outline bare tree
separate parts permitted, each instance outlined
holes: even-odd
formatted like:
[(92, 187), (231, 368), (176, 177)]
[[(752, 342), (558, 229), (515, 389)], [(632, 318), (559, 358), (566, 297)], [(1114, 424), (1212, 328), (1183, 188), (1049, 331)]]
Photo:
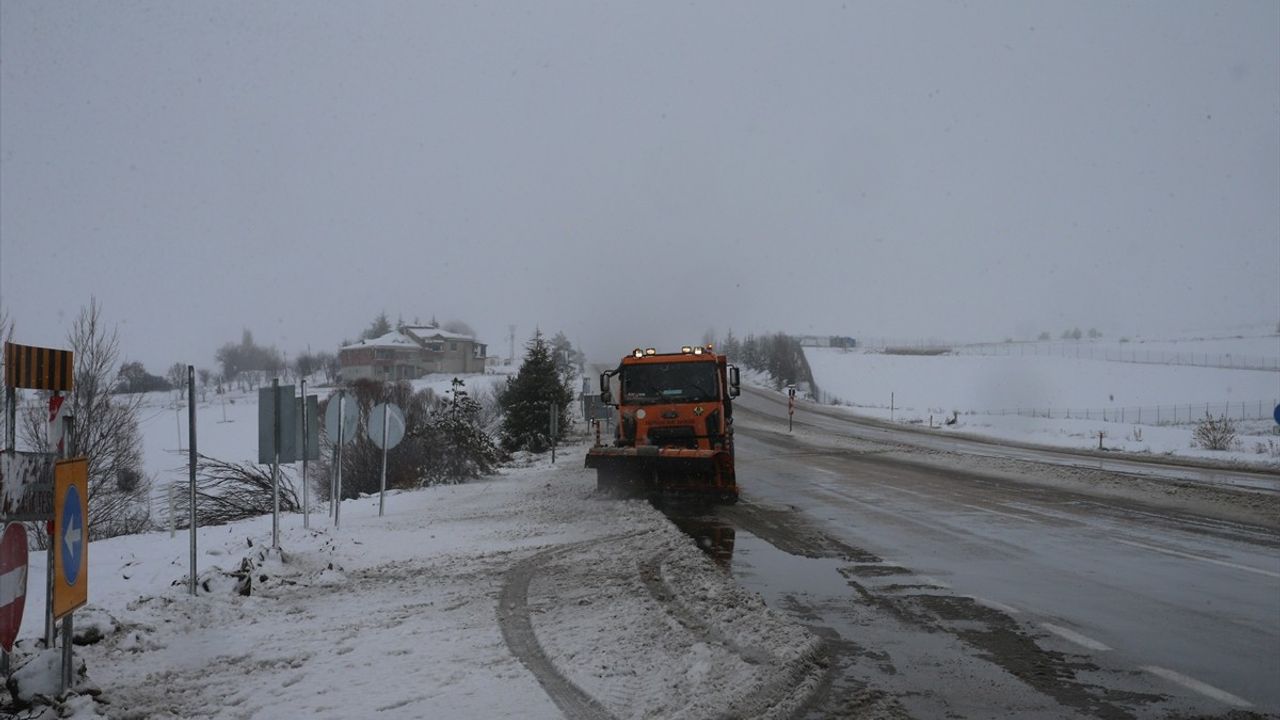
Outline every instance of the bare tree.
[[(68, 412), (75, 419), (68, 455), (87, 457), (91, 540), (148, 530), (151, 525), (149, 504), (150, 480), (142, 471), (142, 441), (137, 420), (142, 395), (113, 395), (111, 385), (118, 372), (119, 347), (116, 329), (108, 329), (102, 318), (102, 306), (92, 297), (88, 306), (82, 308), (66, 338), (74, 354), (74, 372), (73, 389), (66, 400)], [(47, 421), (42, 404), (26, 414), (23, 433), (32, 447), (44, 447)]]
[(187, 383), (187, 370), (185, 365), (180, 362), (176, 362), (167, 370), (166, 379), (174, 390), (178, 391), (185, 391)]
[(208, 388), (212, 377), (212, 371), (206, 368), (199, 368), (196, 372), (199, 383), (199, 388), (202, 402), (206, 401)]

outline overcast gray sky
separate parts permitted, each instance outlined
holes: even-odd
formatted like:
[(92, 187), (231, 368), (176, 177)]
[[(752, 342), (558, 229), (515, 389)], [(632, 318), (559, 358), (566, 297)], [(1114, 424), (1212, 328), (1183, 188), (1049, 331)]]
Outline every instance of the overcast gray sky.
[(247, 328), (285, 351), (332, 349), (376, 315), (466, 320), (503, 354), (507, 325), (565, 331), (595, 357), (614, 357), (637, 345), (672, 346), (698, 340), (706, 328), (986, 340), (1091, 325), (1113, 336), (1280, 321), (1280, 2), (660, 3), (464, 3), (386, 2), (76, 3), (0, 2), (0, 300), (17, 322), (19, 342), (60, 345), (70, 320), (93, 293), (120, 327), (124, 354), (158, 372), (177, 360), (211, 367), (215, 348)]

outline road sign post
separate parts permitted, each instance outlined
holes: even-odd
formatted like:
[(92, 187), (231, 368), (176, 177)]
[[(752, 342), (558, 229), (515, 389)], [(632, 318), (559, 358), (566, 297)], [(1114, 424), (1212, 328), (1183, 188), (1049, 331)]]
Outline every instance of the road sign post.
[(377, 434), (380, 439), (380, 447), (382, 451), (380, 478), (379, 513), (380, 517), (384, 516), (385, 510), (386, 478), (387, 457), (388, 453), (387, 448), (387, 440), (389, 403), (382, 404), (381, 421), (381, 432)]
[(306, 381), (304, 376), (300, 381), (302, 435), (301, 441), (302, 459), (302, 473), (301, 477), (304, 524), (304, 529), (309, 529), (309, 500), (307, 475), (308, 463), (308, 439), (309, 434), (308, 413), (308, 398), (306, 394)]
[(372, 409), (369, 418), (368, 437), (382, 452), (379, 510), (380, 517), (384, 514), (385, 506), (387, 455), (390, 449), (396, 447), (403, 438), (406, 428), (404, 415), (398, 406), (391, 403), (381, 403)]
[(55, 501), (52, 542), (58, 546), (54, 556), (55, 564), (52, 612), (54, 619), (62, 619), (62, 670), (60, 684), (60, 696), (71, 686), (73, 634), (73, 612), (87, 603), (88, 577), (88, 527), (87, 458), (58, 461), (55, 467)]
[[(16, 390), (20, 388), (46, 390), (56, 393), (72, 391), (74, 381), (74, 355), (72, 351), (22, 345), (6, 342), (4, 346), (4, 381), (6, 401), (6, 448), (11, 452), (16, 451)], [(49, 539), (46, 585), (45, 647), (52, 647), (54, 639), (53, 601), (55, 576), (54, 567), (54, 537)], [(69, 431), (64, 434), (63, 453), (74, 439)], [(56, 520), (56, 515), (42, 514), (38, 517), (25, 518), (35, 520)], [(50, 501), (48, 511), (53, 514), (56, 497)], [(51, 476), (48, 483), (52, 491), (54, 483)], [(9, 513), (8, 520), (17, 519)]]
[(196, 487), (197, 445), (195, 391), (195, 370), (193, 365), (188, 365), (189, 417), (189, 509), (190, 543), (190, 563), (189, 594), (193, 596), (197, 594), (197, 536)]
[(27, 585), (28, 547), (26, 531), (22, 523), (7, 523), (0, 539), (0, 675), (7, 679), (10, 671), (9, 655), (12, 651), (22, 621)]
[(281, 397), (278, 377), (272, 379), (273, 414), (273, 438), (272, 486), (273, 504), (272, 537), (272, 548), (279, 550), (279, 474), (281, 431), (281, 420), (280, 415)]
[(339, 389), (336, 397), (331, 397), (325, 414), (325, 433), (334, 447), (334, 472), (331, 483), (331, 508), (335, 527), (340, 527), (340, 515), (342, 484), (342, 446), (355, 437), (358, 421), (358, 408), (355, 403), (348, 403), (345, 390)]
[(551, 461), (553, 465), (556, 460), (556, 453), (559, 417), (558, 416), (558, 407), (554, 401), (548, 403), (549, 407), (549, 429), (551, 444)]

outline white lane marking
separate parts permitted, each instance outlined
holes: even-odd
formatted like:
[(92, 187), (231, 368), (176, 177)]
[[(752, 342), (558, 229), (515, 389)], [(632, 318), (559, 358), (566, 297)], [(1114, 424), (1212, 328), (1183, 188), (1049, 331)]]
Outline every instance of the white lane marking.
[(1066, 628), (1050, 623), (1042, 622), (1041, 627), (1056, 635), (1076, 644), (1095, 651), (1108, 651), (1112, 649), (1105, 644)]
[(829, 476), (838, 477), (842, 477), (841, 474), (834, 471), (819, 467), (813, 466), (809, 466), (815, 471)]
[(1021, 613), (1018, 609), (1008, 605), (982, 597), (974, 595), (969, 595), (968, 597), (978, 603), (999, 611), (1012, 615)]
[(1227, 704), (1242, 708), (1252, 707), (1252, 703), (1230, 693), (1170, 669), (1156, 666), (1141, 666), (1141, 670), (1149, 672), (1200, 694)]
[(1034, 522), (1032, 519), (1012, 513), (1008, 513), (970, 504), (958, 503), (960, 506), (985, 513), (990, 514), (998, 515), (1015, 519), (1026, 522)]
[(930, 576), (917, 576), (922, 582), (944, 589), (952, 589), (951, 585)]
[(1280, 573), (1226, 561), (1216, 559), (1176, 550), (1123, 539), (1115, 538), (1116, 542), (1178, 557), (1195, 560), (1274, 578), (1280, 579)]

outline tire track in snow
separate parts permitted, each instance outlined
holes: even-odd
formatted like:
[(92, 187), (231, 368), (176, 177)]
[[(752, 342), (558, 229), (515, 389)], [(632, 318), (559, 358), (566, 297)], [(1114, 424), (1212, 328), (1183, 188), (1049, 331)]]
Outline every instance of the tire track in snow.
[(504, 640), (513, 653), (532, 674), (550, 698), (569, 720), (615, 720), (600, 702), (584, 691), (559, 672), (536, 637), (532, 624), (528, 604), (528, 591), (531, 580), (543, 565), (555, 556), (569, 552), (581, 545), (608, 542), (620, 536), (553, 548), (541, 552), (517, 564), (508, 572), (500, 595), (497, 618)]
[(825, 682), (829, 682), (829, 667), (822, 642), (818, 639), (804, 652), (789, 661), (784, 661), (766, 651), (743, 646), (702, 618), (683, 601), (665, 577), (662, 568), (666, 552), (638, 562), (639, 575), (645, 588), (653, 598), (675, 621), (695, 635), (726, 648), (753, 666), (773, 666), (776, 670), (766, 682), (736, 699), (718, 716), (718, 720), (730, 720), (743, 717), (797, 717), (806, 712), (809, 703)]

